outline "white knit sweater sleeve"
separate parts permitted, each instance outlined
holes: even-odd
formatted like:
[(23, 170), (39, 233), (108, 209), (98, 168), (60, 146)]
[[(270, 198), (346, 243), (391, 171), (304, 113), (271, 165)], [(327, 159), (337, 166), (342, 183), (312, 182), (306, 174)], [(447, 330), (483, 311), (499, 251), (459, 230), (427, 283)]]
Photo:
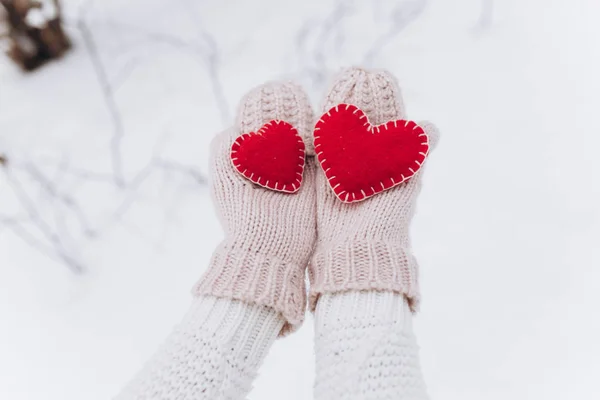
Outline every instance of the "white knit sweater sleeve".
[(281, 330), (285, 321), (279, 314), (271, 308), (249, 304), (235, 300), (212, 297), (195, 298), (191, 307), (181, 323), (174, 330), (160, 349), (137, 375), (114, 400), (243, 400), (250, 390), (258, 369), (265, 356)]
[(384, 400), (389, 399), (400, 400), (424, 400), (428, 398), (419, 363), (418, 348), (412, 329), (412, 316), (404, 296), (392, 292), (372, 291), (356, 291), (331, 294), (323, 294), (318, 301), (315, 317), (316, 367), (315, 400)]

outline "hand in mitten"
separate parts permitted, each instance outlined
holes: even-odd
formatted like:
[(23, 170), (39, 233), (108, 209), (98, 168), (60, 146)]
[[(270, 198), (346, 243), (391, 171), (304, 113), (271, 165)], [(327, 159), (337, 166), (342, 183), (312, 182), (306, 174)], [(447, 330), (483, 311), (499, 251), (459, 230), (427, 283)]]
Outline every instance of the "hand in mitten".
[[(283, 316), (286, 321), (282, 334), (298, 326), (303, 319), (306, 305), (305, 270), (316, 240), (314, 175), (316, 168), (312, 156), (299, 158), (293, 147), (297, 142), (282, 142), (277, 140), (278, 131), (269, 131), (270, 141), (265, 133), (275, 125), (284, 130), (286, 135), (295, 130), (305, 142), (308, 155), (312, 152), (312, 140), (313, 116), (307, 97), (300, 87), (290, 83), (269, 83), (250, 92), (240, 106), (237, 125), (217, 137), (212, 146), (211, 175), (211, 190), (216, 210), (225, 233), (225, 238), (214, 253), (209, 268), (193, 290), (195, 294), (232, 298), (273, 308)], [(261, 174), (269, 174), (279, 179), (289, 165), (289, 160), (295, 167), (304, 164), (298, 171), (302, 178), (286, 186), (289, 193), (284, 192), (284, 184)], [(262, 136), (248, 147), (243, 143), (251, 132)], [(254, 163), (255, 171), (243, 166), (238, 158), (243, 149), (246, 163)]]
[[(270, 83), (251, 91), (241, 104), (237, 125), (215, 138), (212, 148), (211, 171), (211, 190), (216, 208), (225, 232), (225, 238), (214, 253), (209, 269), (194, 288), (195, 297), (187, 314), (145, 366), (124, 388), (116, 400), (204, 400), (221, 399), (240, 400), (246, 398), (259, 367), (276, 337), (297, 326), (303, 318), (306, 300), (304, 276), (305, 268), (316, 238), (315, 221), (314, 164), (311, 157), (304, 163), (304, 141), (312, 129), (312, 114), (305, 94), (297, 86), (287, 83)], [(281, 192), (288, 189), (295, 194)]]
[[(417, 308), (419, 300), (418, 265), (412, 253), (409, 236), (409, 226), (414, 213), (416, 200), (421, 186), (422, 164), (428, 150), (437, 144), (438, 134), (432, 123), (424, 122), (417, 124), (401, 121), (422, 137), (424, 149), (414, 167), (407, 170), (412, 176), (401, 183), (385, 176), (385, 185), (365, 188), (360, 196), (362, 201), (345, 203), (333, 191), (338, 189), (328, 181), (329, 168), (318, 168), (316, 179), (318, 243), (309, 268), (310, 282), (310, 306), (314, 310), (319, 295), (353, 290), (380, 290), (391, 291), (405, 295), (413, 311)], [(375, 126), (406, 118), (400, 91), (393, 77), (387, 72), (372, 72), (354, 68), (342, 72), (326, 97), (323, 109), (323, 120), (316, 126), (315, 137), (321, 133), (318, 129), (322, 123), (327, 124), (330, 110), (341, 104), (344, 109), (349, 105), (355, 106), (351, 110), (361, 116), (360, 109), (365, 115), (364, 124)], [(339, 129), (339, 135), (342, 145), (336, 148), (336, 156), (344, 158), (347, 146), (361, 146), (359, 151), (353, 153), (376, 158), (372, 161), (379, 163), (381, 158), (396, 156), (385, 154), (386, 148), (382, 147), (377, 154), (369, 153), (367, 143), (345, 142), (344, 129)], [(320, 155), (320, 148), (315, 140), (315, 152)], [(327, 167), (327, 161), (320, 157), (322, 166)], [(379, 128), (373, 128), (373, 135), (379, 135)], [(367, 196), (377, 191), (373, 196), (365, 199), (365, 191)], [(367, 175), (371, 171), (359, 171)]]

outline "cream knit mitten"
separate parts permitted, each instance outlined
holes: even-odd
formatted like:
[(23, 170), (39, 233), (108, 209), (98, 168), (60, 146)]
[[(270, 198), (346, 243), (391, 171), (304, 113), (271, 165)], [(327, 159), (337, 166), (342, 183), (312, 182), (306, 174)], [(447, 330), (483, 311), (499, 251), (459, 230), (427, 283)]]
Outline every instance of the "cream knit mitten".
[(231, 157), (232, 144), (237, 137), (248, 132), (255, 132), (271, 120), (283, 120), (294, 126), (306, 144), (307, 154), (311, 152), (313, 116), (307, 96), (301, 88), (291, 83), (269, 83), (250, 92), (241, 104), (236, 127), (221, 134), (214, 142), (212, 150), (211, 188), (217, 212), (225, 232), (225, 239), (214, 252), (210, 266), (193, 291), (196, 295), (205, 295), (242, 300), (248, 303), (267, 306), (281, 314), (286, 322), (281, 333), (284, 334), (296, 328), (303, 320), (306, 304), (305, 270), (316, 240), (314, 175), (316, 168), (312, 157), (306, 157), (302, 185), (297, 193), (291, 194), (278, 192), (255, 185), (234, 169)]
[[(407, 182), (362, 201), (349, 204), (342, 203), (334, 194), (322, 170), (318, 170), (316, 177), (318, 241), (309, 269), (311, 282), (310, 304), (315, 313), (315, 340), (316, 362), (315, 400), (385, 400), (389, 399), (424, 400), (428, 398), (419, 362), (417, 342), (412, 329), (412, 313), (419, 304), (418, 267), (410, 248), (409, 229), (421, 183), (422, 169)], [(373, 125), (405, 118), (404, 106), (395, 80), (389, 73), (352, 68), (344, 71), (338, 76), (325, 100), (324, 112), (341, 103), (356, 105), (364, 111)], [(438, 135), (434, 125), (422, 121), (420, 125), (428, 135), (431, 148), (437, 143)]]
[[(380, 193), (366, 200), (350, 204), (343, 203), (334, 195), (323, 172), (320, 168), (316, 176), (318, 241), (309, 269), (310, 282), (310, 306), (313, 311), (321, 293), (332, 293), (353, 290), (387, 290), (405, 295), (413, 312), (417, 309), (419, 301), (418, 265), (411, 251), (409, 236), (409, 225), (414, 213), (416, 200), (421, 186), (421, 170), (407, 182)], [(353, 68), (344, 71), (338, 76), (326, 97), (323, 108), (324, 112), (341, 103), (356, 105), (363, 110), (373, 125), (406, 118), (403, 101), (394, 78), (385, 71), (369, 71)], [(438, 136), (437, 131), (431, 123), (418, 123), (428, 135), (431, 147), (435, 146)]]

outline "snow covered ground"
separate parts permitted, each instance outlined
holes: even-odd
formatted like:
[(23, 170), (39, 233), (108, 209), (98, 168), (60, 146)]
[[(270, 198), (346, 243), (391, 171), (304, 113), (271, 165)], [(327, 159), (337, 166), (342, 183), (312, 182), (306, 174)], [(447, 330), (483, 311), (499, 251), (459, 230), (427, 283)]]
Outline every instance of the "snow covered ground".
[[(593, 399), (600, 393), (600, 209), (600, 121), (596, 116), (600, 107), (600, 4), (595, 0), (493, 0), (310, 1), (174, 0), (87, 1), (69, 0), (65, 2), (69, 31), (76, 45), (72, 54), (32, 75), (22, 75), (5, 59), (0, 59), (0, 150), (10, 161), (0, 172), (0, 400), (98, 400), (111, 398), (152, 353), (187, 309), (190, 287), (204, 269), (221, 233), (208, 198), (205, 180), (208, 144), (214, 134), (231, 122), (239, 96), (264, 80), (287, 77), (305, 84), (317, 106), (330, 77), (339, 67), (355, 64), (391, 69), (400, 79), (411, 119), (432, 119), (442, 131), (441, 144), (432, 155), (413, 230), (415, 251), (422, 265), (423, 305), (416, 324), (424, 370), (432, 398), (452, 400)], [(313, 374), (312, 321), (310, 317), (299, 333), (277, 343), (266, 361), (250, 399), (311, 399)]]

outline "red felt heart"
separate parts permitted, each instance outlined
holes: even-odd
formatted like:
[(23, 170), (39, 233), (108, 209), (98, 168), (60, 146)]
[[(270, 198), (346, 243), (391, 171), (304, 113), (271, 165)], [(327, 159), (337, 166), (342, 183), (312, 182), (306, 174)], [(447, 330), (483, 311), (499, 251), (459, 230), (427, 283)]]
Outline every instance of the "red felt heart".
[(398, 120), (375, 126), (371, 125), (365, 113), (356, 106), (349, 104), (339, 104), (325, 113), (317, 123), (314, 132), (314, 143), (318, 159), (335, 194), (342, 201), (348, 203), (364, 200), (376, 194), (405, 182), (417, 172), (423, 163), (429, 151), (428, 137), (422, 128), (412, 121)]
[(297, 131), (292, 125), (284, 121), (273, 120), (263, 126), (256, 132), (245, 133), (235, 140), (231, 148), (231, 159), (236, 170), (246, 178), (259, 185), (274, 190), (293, 194), (299, 190), (302, 182), (305, 162), (305, 145)]

